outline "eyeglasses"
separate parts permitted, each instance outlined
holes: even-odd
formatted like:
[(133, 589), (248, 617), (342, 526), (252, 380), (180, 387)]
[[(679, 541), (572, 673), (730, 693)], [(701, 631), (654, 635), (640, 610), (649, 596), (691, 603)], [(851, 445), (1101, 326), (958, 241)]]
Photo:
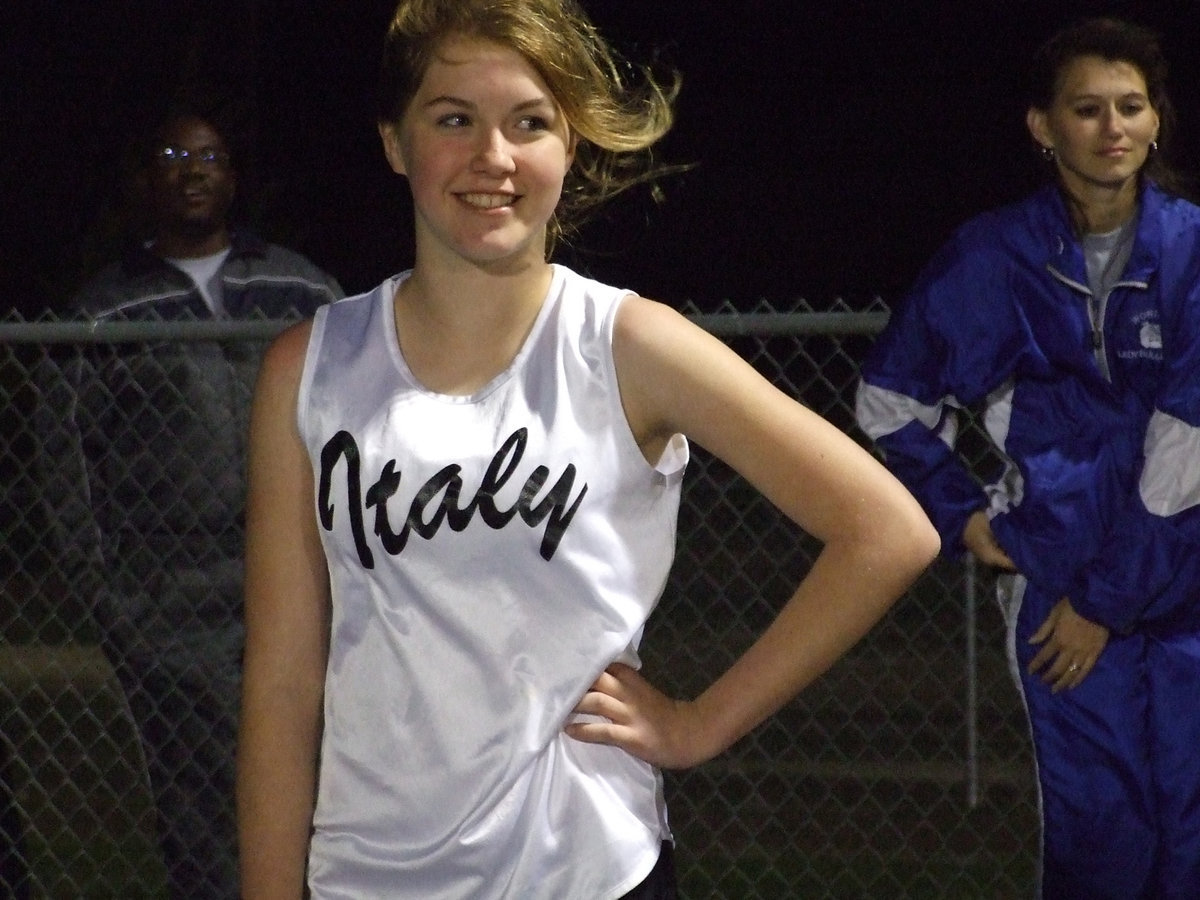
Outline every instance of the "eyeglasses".
[(193, 151), (171, 146), (165, 146), (155, 151), (152, 155), (154, 162), (161, 167), (170, 168), (181, 166), (189, 160), (195, 161), (203, 166), (213, 168), (227, 164), (230, 158), (228, 153), (208, 147)]

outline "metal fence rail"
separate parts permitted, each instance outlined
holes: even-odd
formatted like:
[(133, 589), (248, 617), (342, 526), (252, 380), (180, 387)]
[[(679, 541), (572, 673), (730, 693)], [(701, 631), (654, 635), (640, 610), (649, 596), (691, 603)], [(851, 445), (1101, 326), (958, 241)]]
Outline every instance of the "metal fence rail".
[[(1010, 898), (1032, 896), (1037, 832), (1034, 786), (1024, 719), (1004, 661), (1002, 627), (985, 573), (940, 560), (857, 647), (797, 700), (722, 757), (688, 772), (666, 773), (668, 801), (684, 898)], [(0, 897), (162, 897), (164, 890), (145, 766), (120, 687), (98, 644), (87, 601), (59, 576), (40, 508), (47, 473), (32, 424), (33, 411), (44, 398), (34, 372), (48, 357), (98, 345), (135, 348), (158, 342), (205, 342), (243, 352), (283, 327), (279, 322), (128, 323), (120, 325), (0, 320), (0, 528)], [(675, 571), (643, 641), (646, 674), (670, 694), (693, 695), (734, 660), (768, 622), (812, 560), (818, 547), (726, 467), (696, 447), (684, 489)], [(726, 310), (692, 317), (728, 342), (772, 381), (861, 440), (851, 414), (859, 361), (887, 316), (882, 302), (866, 313), (837, 308), (815, 312), (799, 301), (784, 312), (765, 304), (751, 313)]]

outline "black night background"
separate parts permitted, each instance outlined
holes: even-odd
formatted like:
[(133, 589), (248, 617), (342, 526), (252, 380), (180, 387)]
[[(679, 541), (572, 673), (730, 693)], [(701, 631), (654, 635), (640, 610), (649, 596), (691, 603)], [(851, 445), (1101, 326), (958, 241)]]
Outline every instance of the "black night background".
[[(668, 302), (714, 308), (725, 300), (744, 307), (764, 297), (780, 309), (801, 295), (819, 307), (840, 296), (852, 305), (900, 293), (952, 227), (978, 210), (1022, 196), (1040, 178), (1024, 124), (1023, 75), (1034, 46), (1056, 28), (1083, 14), (1114, 14), (1151, 26), (1163, 34), (1179, 121), (1175, 160), (1185, 172), (1200, 172), (1200, 4), (1193, 2), (934, 2), (746, 0), (584, 0), (592, 17), (624, 56), (682, 73), (677, 126), (658, 151), (664, 161), (696, 164), (688, 173), (661, 181), (662, 202), (639, 188), (612, 204), (578, 236), (566, 259), (596, 276)], [(267, 237), (300, 250), (337, 276), (349, 293), (365, 290), (408, 263), (409, 226), (404, 184), (387, 169), (376, 139), (371, 102), (375, 64), (392, 0), (208, 0), (46, 0), (6, 5), (0, 16), (0, 106), (5, 142), (0, 164), (0, 306), (30, 315), (59, 306), (78, 283), (115, 253), (127, 232), (125, 182), (133, 138), (157, 120), (172, 99), (187, 95), (232, 112), (240, 185), (240, 214)]]

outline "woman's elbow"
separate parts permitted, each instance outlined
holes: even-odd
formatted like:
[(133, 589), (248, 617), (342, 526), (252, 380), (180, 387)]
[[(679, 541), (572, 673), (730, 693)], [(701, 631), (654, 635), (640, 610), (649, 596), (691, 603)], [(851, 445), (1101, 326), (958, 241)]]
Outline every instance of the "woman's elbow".
[(938, 555), (941, 549), (941, 538), (928, 517), (914, 500), (906, 515), (900, 518), (894, 531), (894, 538), (897, 555), (903, 559), (905, 568), (910, 570), (915, 578), (925, 571)]

